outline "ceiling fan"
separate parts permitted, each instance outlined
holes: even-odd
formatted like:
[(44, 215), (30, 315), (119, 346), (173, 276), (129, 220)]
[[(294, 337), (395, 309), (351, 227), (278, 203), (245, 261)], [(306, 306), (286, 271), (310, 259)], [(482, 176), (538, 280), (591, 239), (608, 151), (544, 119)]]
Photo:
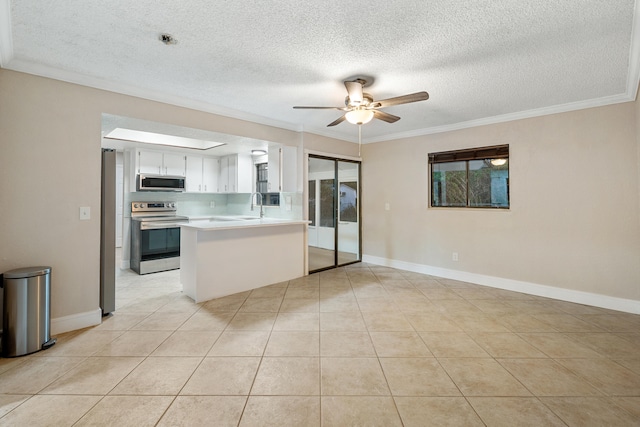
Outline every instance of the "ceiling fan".
[(367, 80), (357, 77), (354, 81), (344, 81), (348, 96), (345, 99), (345, 107), (293, 106), (294, 109), (333, 109), (345, 111), (344, 115), (327, 125), (329, 127), (337, 125), (346, 120), (351, 123), (361, 125), (369, 122), (374, 118), (390, 123), (398, 121), (400, 117), (382, 111), (379, 109), (391, 106), (427, 100), (429, 99), (429, 94), (425, 91), (410, 94), (382, 100), (374, 101), (371, 95), (364, 92), (364, 88), (367, 84)]

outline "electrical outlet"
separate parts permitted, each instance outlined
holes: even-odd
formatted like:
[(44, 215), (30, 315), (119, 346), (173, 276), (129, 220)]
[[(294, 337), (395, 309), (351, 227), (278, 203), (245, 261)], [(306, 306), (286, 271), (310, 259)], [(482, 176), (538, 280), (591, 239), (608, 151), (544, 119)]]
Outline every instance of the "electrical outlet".
[(459, 259), (458, 254), (457, 252), (453, 252), (452, 255), (452, 261), (456, 261), (456, 263)]
[(80, 220), (89, 220), (90, 218), (90, 207), (80, 207), (79, 210), (79, 216)]
[(215, 208), (215, 201), (210, 201), (210, 208)]
[(390, 211), (390, 205), (389, 203), (385, 203), (385, 211)]

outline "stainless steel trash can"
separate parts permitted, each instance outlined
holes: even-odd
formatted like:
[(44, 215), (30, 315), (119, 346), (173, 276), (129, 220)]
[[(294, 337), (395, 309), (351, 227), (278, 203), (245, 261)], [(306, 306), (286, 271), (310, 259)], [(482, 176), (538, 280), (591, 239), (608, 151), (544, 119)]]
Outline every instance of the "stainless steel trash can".
[(50, 332), (50, 295), (51, 267), (40, 266), (17, 269), (5, 272), (3, 276), (3, 290), (4, 294), (3, 313), (2, 356), (7, 357), (16, 357), (36, 352), (49, 347), (55, 343), (55, 339), (51, 339)]

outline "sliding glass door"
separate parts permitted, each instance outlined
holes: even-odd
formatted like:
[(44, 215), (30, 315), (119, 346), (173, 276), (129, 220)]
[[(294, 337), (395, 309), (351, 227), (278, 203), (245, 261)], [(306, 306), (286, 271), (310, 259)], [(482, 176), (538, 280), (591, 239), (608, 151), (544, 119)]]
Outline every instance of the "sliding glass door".
[(360, 261), (360, 233), (359, 172), (359, 163), (351, 162), (337, 161), (338, 173), (338, 223), (337, 232), (338, 254), (338, 265), (343, 265), (351, 262)]
[(360, 261), (360, 205), (359, 201), (360, 189), (360, 162), (355, 162), (316, 156), (309, 156), (308, 186), (309, 198), (309, 271), (317, 271)]

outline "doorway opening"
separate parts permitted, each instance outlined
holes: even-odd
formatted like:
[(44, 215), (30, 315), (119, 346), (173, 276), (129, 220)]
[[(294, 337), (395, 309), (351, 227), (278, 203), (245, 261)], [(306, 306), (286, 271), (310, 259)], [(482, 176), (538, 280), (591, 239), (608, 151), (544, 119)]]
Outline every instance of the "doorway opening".
[(361, 243), (360, 162), (314, 155), (309, 155), (308, 168), (308, 210), (309, 214), (308, 241), (308, 265), (310, 273), (333, 268), (361, 261)]

